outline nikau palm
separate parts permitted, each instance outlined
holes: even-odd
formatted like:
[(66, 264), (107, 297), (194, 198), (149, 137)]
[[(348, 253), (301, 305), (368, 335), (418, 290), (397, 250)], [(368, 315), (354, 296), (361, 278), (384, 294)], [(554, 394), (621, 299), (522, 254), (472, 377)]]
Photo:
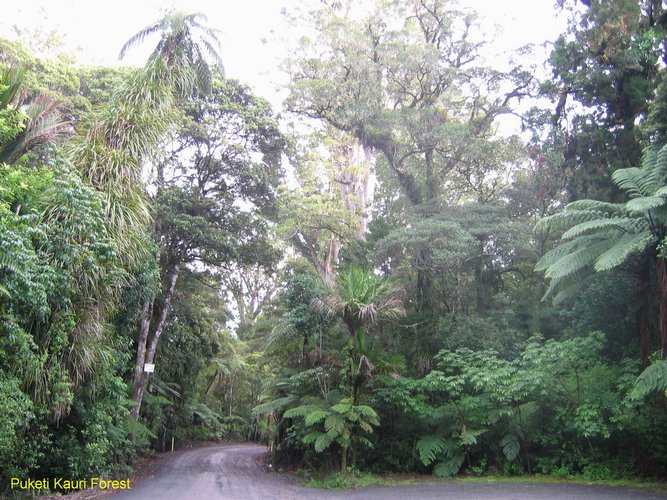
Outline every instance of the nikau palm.
[(161, 20), (143, 29), (130, 38), (123, 46), (119, 55), (120, 59), (124, 58), (129, 50), (143, 42), (147, 37), (159, 33), (161, 37), (147, 64), (159, 67), (163, 65), (172, 78), (176, 77), (181, 79), (177, 85), (185, 94), (194, 89), (206, 90), (210, 89), (211, 81), (211, 72), (207, 59), (211, 59), (215, 68), (223, 75), (224, 70), (220, 53), (220, 42), (217, 37), (218, 31), (205, 26), (200, 21), (207, 21), (206, 15), (199, 13), (188, 13), (181, 11), (171, 11)]
[[(610, 203), (594, 200), (581, 200), (568, 204), (561, 212), (541, 220), (535, 228), (541, 230), (568, 228), (561, 238), (566, 241), (544, 255), (537, 264), (536, 270), (543, 271), (551, 283), (544, 298), (552, 297), (558, 301), (570, 296), (579, 288), (583, 278), (593, 273), (619, 268), (632, 269), (655, 260), (660, 292), (660, 311), (658, 328), (660, 333), (661, 355), (663, 360), (667, 351), (667, 269), (664, 254), (658, 250), (667, 233), (667, 146), (646, 149), (641, 168), (629, 168), (616, 170), (611, 177), (617, 186), (628, 193), (630, 200), (625, 203)], [(641, 334), (640, 347), (642, 364), (646, 366), (650, 352), (650, 335), (645, 316), (641, 322)], [(644, 303), (644, 315), (648, 313), (648, 304)], [(645, 293), (645, 301), (650, 299), (650, 294)]]
[(353, 381), (351, 391), (354, 406), (359, 404), (359, 398), (365, 377), (373, 368), (367, 356), (365, 326), (373, 324), (381, 318), (394, 319), (403, 315), (404, 311), (399, 290), (381, 277), (376, 275), (370, 270), (352, 266), (339, 276), (336, 289), (330, 296), (314, 301), (313, 305), (315, 309), (325, 312), (328, 316), (337, 316), (341, 318), (347, 327), (350, 338), (350, 346), (354, 359), (350, 360)]
[(3, 143), (0, 139), (0, 163), (11, 163), (30, 150), (40, 145), (49, 143), (72, 132), (71, 124), (62, 115), (62, 104), (47, 95), (40, 94), (29, 100), (26, 98), (24, 74), (23, 70), (10, 67), (0, 71), (0, 115), (5, 111), (10, 111), (22, 114), (25, 121), (21, 131), (14, 137)]

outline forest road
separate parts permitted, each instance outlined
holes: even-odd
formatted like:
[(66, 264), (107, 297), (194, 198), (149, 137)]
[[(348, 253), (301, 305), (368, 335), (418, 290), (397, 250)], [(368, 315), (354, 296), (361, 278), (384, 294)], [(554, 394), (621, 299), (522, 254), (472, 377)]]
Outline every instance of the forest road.
[(332, 492), (312, 489), (299, 486), (294, 478), (288, 475), (269, 471), (256, 459), (266, 451), (266, 447), (255, 445), (221, 445), (178, 451), (166, 457), (152, 477), (145, 477), (133, 484), (131, 490), (121, 491), (109, 498), (120, 499), (207, 499), (261, 500), (268, 499), (294, 500), (311, 499), (380, 499), (384, 500), (435, 499), (553, 499), (560, 500), (591, 499), (663, 499), (667, 497), (658, 493), (628, 488), (566, 484), (468, 484), (459, 482), (388, 487), (376, 487)]

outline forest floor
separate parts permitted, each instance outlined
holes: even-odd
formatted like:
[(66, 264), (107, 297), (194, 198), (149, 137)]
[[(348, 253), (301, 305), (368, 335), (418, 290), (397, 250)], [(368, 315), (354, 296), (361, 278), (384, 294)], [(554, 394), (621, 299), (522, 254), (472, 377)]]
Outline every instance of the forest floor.
[(131, 490), (117, 490), (113, 492), (83, 491), (66, 497), (79, 499), (101, 497), (111, 500), (126, 499), (190, 499), (194, 498), (251, 500), (258, 499), (373, 499), (402, 500), (406, 498), (417, 498), (421, 500), (433, 498), (498, 499), (553, 499), (557, 500), (592, 499), (667, 499), (667, 493), (649, 488), (581, 484), (564, 481), (556, 483), (534, 482), (528, 480), (519, 482), (494, 479), (490, 481), (442, 480), (415, 478), (403, 482), (408, 484), (374, 486), (347, 490), (321, 490), (301, 486), (295, 475), (273, 471), (259, 459), (267, 451), (264, 446), (249, 444), (220, 444), (183, 449), (161, 455), (146, 462), (131, 479)]

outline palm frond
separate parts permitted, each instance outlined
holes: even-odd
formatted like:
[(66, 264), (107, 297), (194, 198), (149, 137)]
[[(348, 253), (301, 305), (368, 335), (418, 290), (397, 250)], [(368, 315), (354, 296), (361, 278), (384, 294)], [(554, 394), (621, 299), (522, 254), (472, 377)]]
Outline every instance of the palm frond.
[(145, 38), (164, 29), (163, 22), (157, 22), (150, 26), (141, 30), (130, 38), (125, 43), (122, 47), (119, 54), (119, 60), (122, 60), (126, 55), (128, 51), (136, 46), (142, 44)]

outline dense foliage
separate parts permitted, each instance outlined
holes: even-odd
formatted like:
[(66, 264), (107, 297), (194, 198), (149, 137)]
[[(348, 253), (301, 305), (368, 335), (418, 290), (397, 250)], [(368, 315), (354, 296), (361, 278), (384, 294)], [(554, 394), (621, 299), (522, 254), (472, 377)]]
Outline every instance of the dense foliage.
[[(549, 80), (539, 81), (527, 66), (496, 69), (484, 60), (480, 26), (475, 15), (442, 0), (370, 2), (365, 10), (325, 1), (305, 18), (309, 34), (286, 65), (291, 76), (285, 107), (294, 126), (289, 137), (267, 102), (241, 83), (224, 77), (215, 31), (205, 27), (203, 15), (173, 12), (128, 40), (123, 54), (155, 32), (162, 38), (143, 69), (80, 68), (70, 58), (41, 59), (17, 42), (0, 42), (0, 493), (12, 477), (123, 477), (144, 454), (197, 440), (231, 439), (267, 442), (273, 461), (330, 472), (355, 470), (457, 474), (544, 474), (590, 478), (665, 477), (667, 460), (667, 221), (666, 13), (656, 1), (557, 2), (571, 16), (567, 31), (552, 46)], [(498, 134), (498, 118), (505, 114), (521, 115), (524, 135)]]

